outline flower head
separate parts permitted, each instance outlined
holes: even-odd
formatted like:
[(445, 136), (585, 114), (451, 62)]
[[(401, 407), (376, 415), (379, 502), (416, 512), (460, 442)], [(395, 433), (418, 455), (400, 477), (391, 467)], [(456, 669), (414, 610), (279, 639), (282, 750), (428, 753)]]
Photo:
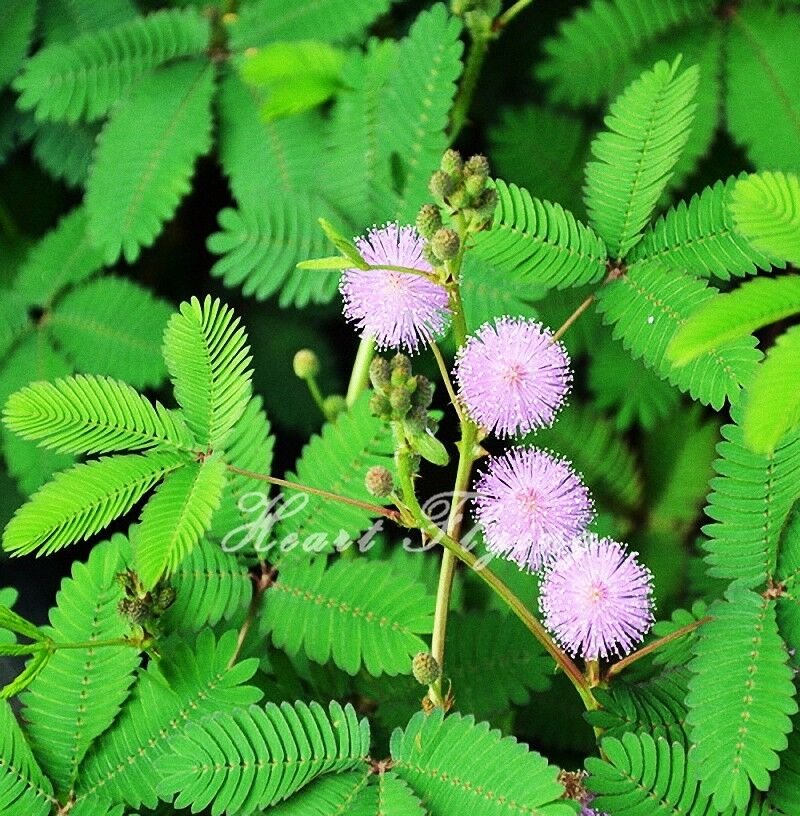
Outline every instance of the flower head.
[(590, 535), (554, 560), (548, 565), (541, 585), (540, 604), (545, 624), (554, 634), (564, 649), (570, 653), (591, 660), (629, 653), (648, 631), (653, 623), (652, 576), (647, 568), (638, 563), (635, 553), (627, 551), (624, 545), (609, 539)]
[(554, 341), (552, 333), (540, 323), (520, 318), (505, 317), (483, 325), (462, 349), (457, 360), (455, 373), (461, 396), (472, 419), (500, 436), (507, 436), (549, 426), (563, 403), (571, 382), (568, 356), (562, 344)]
[[(340, 288), (344, 301), (344, 316), (356, 323), (363, 336), (373, 336), (380, 348), (404, 348), (410, 351), (442, 334), (448, 324), (450, 314), (448, 293), (443, 287), (423, 275), (382, 269), (367, 270), (347, 269), (342, 276)], [(404, 266), (429, 272), (433, 270), (423, 256), (424, 242), (414, 227), (390, 223), (381, 228), (374, 228), (364, 237), (356, 239), (357, 246), (363, 258), (372, 265)]]
[(592, 503), (588, 490), (569, 464), (545, 451), (533, 448), (513, 448), (502, 456), (490, 459), (487, 468), (476, 483), (476, 517), (484, 532), (487, 546), (491, 552), (511, 559), (522, 567), (535, 570), (541, 567), (548, 558), (554, 555), (583, 534), (593, 515)]

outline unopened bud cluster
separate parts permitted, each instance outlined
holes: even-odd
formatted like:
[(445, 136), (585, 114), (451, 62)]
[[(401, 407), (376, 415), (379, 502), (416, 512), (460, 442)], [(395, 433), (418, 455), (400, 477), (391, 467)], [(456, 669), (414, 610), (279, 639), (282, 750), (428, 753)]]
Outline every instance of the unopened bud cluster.
[(126, 595), (118, 602), (118, 609), (121, 615), (129, 620), (131, 624), (152, 630), (157, 624), (158, 619), (172, 606), (176, 598), (175, 589), (167, 583), (161, 582), (151, 591), (143, 591), (137, 575), (132, 571), (128, 570), (117, 577)]
[(424, 204), (417, 215), (416, 226), (421, 236), (427, 240), (425, 251), (426, 259), (436, 267), (456, 257), (461, 247), (461, 238), (457, 232), (444, 224), (442, 209), (453, 215), (461, 214), (470, 231), (476, 231), (484, 227), (492, 218), (497, 202), (496, 190), (488, 186), (490, 169), (486, 156), (474, 155), (465, 162), (457, 151), (450, 149), (443, 154), (439, 169), (430, 178), (429, 189), (438, 204)]
[(390, 360), (377, 356), (371, 363), (369, 373), (374, 392), (370, 405), (373, 414), (387, 421), (421, 422), (427, 425), (428, 409), (432, 401), (433, 393), (433, 384), (425, 376), (413, 374), (410, 360), (406, 355), (397, 354)]

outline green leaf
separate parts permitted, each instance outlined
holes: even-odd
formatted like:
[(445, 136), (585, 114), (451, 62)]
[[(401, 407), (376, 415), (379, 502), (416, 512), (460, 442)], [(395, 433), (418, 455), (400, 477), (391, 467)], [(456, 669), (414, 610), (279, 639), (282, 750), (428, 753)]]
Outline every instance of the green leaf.
[(545, 41), (544, 48), (547, 56), (535, 70), (538, 77), (551, 83), (550, 95), (553, 101), (575, 105), (599, 103), (635, 59), (644, 54), (648, 55), (654, 43), (689, 23), (707, 28), (713, 24), (714, 0), (593, 0), (588, 7), (580, 6), (570, 19), (561, 22), (557, 34)]
[(341, 71), (344, 63), (344, 52), (319, 40), (311, 39), (289, 42), (279, 42), (267, 45), (253, 52), (247, 51), (240, 66), (241, 75), (245, 82), (256, 89), (264, 100), (260, 110), (262, 117), (268, 120), (299, 113), (318, 106), (333, 96), (339, 88)]
[(99, 124), (95, 123), (90, 124), (76, 123), (72, 125), (60, 122), (44, 122), (37, 125), (33, 143), (33, 154), (40, 166), (55, 179), (63, 182), (70, 187), (84, 187), (88, 176), (93, 153), (100, 130)]
[(125, 802), (132, 810), (140, 807), (155, 808), (158, 802), (156, 791), (160, 776), (156, 769), (157, 760), (168, 752), (187, 725), (210, 715), (220, 715), (258, 701), (263, 695), (258, 688), (246, 684), (256, 671), (258, 663), (256, 659), (233, 661), (237, 648), (237, 631), (227, 631), (217, 642), (213, 633), (206, 628), (194, 643), (183, 640), (169, 640), (161, 661), (151, 661), (147, 669), (140, 672), (132, 693), (113, 727), (97, 740), (83, 763), (76, 788), (76, 806), (90, 807), (93, 803), (101, 815), (111, 808), (111, 803)]
[(449, 461), (449, 454), (443, 443), (434, 436), (433, 432), (429, 430), (420, 431), (406, 427), (406, 433), (409, 445), (413, 451), (432, 464), (443, 467), (447, 465)]
[(779, 767), (779, 753), (787, 747), (787, 735), (791, 730), (791, 717), (798, 709), (786, 648), (778, 633), (774, 603), (751, 591), (734, 585), (727, 593), (726, 600), (712, 608), (713, 620), (701, 628), (694, 658), (690, 665), (692, 673), (687, 700), (689, 711), (687, 719), (703, 792), (713, 796), (714, 806), (720, 811), (732, 805), (743, 809), (750, 799), (752, 787), (765, 792), (769, 788), (770, 774)]
[(18, 293), (12, 290), (1, 289), (2, 297), (0, 301), (0, 354), (6, 360), (8, 352), (14, 348), (17, 340), (30, 326), (25, 301)]
[(101, 118), (120, 100), (139, 78), (155, 67), (178, 57), (202, 54), (209, 42), (209, 24), (196, 10), (162, 10), (144, 18), (138, 17), (109, 29), (82, 34), (70, 43), (57, 43), (44, 47), (25, 63), (24, 71), (13, 84), (21, 94), (17, 105), (23, 110), (35, 110), (37, 120), (50, 119), (74, 122), (80, 119), (91, 120)]
[(762, 585), (773, 576), (778, 558), (780, 536), (794, 502), (800, 493), (797, 483), (797, 469), (800, 458), (800, 435), (797, 434), (771, 454), (756, 454), (746, 449), (741, 424), (741, 411), (731, 413), (736, 424), (723, 426), (722, 433), (724, 441), (716, 448), (721, 458), (714, 462), (717, 477), (711, 481), (712, 490), (705, 513), (713, 521), (703, 529), (709, 540), (703, 544), (708, 554), (706, 558), (711, 576), (745, 581), (750, 587)]
[(486, 723), (476, 724), (473, 718), (454, 714), (445, 718), (440, 708), (428, 715), (422, 712), (415, 715), (404, 730), (398, 729), (392, 734), (391, 751), (394, 772), (407, 783), (424, 804), (431, 816), (449, 816), (455, 813), (469, 813), (475, 816), (508, 816), (527, 812), (544, 816), (573, 816), (575, 812), (571, 804), (562, 799), (563, 787), (557, 780), (558, 769), (548, 764), (543, 757), (510, 737), (502, 738), (499, 731), (490, 730)]
[(6, 630), (20, 634), (36, 642), (42, 641), (45, 637), (38, 627), (31, 623), (21, 616), (16, 613), (5, 604), (0, 607), (0, 627)]
[(744, 386), (753, 375), (761, 354), (756, 348), (756, 338), (749, 336), (724, 344), (718, 349), (707, 352), (687, 366), (679, 367), (672, 363), (666, 352), (671, 340), (681, 328), (703, 305), (716, 298), (716, 290), (693, 276), (669, 271), (657, 261), (648, 261), (632, 265), (625, 274), (600, 289), (598, 293), (598, 306), (606, 322), (614, 325), (613, 334), (636, 360), (640, 358), (661, 377), (699, 401), (719, 410), (727, 400), (735, 402)]
[(746, 282), (733, 292), (708, 299), (686, 320), (672, 339), (668, 348), (668, 356), (678, 365), (684, 365), (703, 354), (745, 337), (751, 333), (770, 324), (792, 316), (800, 311), (800, 276), (788, 275), (775, 278), (761, 278)]
[(800, 20), (795, 12), (780, 13), (755, 6), (748, 6), (730, 19), (726, 48), (727, 92), (726, 108), (728, 127), (735, 140), (745, 147), (749, 158), (758, 169), (790, 168), (796, 170), (800, 165), (800, 89), (796, 80), (797, 68), (793, 55), (800, 33)]
[[(60, 796), (67, 796), (76, 779), (81, 761), (92, 744), (112, 723), (128, 694), (140, 657), (138, 649), (122, 645), (58, 650), (22, 697), (24, 716), (34, 752)], [(57, 605), (50, 613), (50, 626), (46, 633), (57, 643), (86, 643), (123, 638), (128, 633), (129, 625), (119, 614), (117, 606), (123, 594), (117, 576), (125, 564), (119, 544), (127, 548), (127, 541), (120, 534), (95, 547), (86, 563), (75, 562), (71, 577), (64, 580), (57, 597)]]
[(694, 112), (692, 101), (698, 84), (698, 70), (692, 67), (678, 75), (679, 59), (671, 65), (661, 61), (630, 85), (611, 107), (611, 112), (604, 122), (608, 130), (598, 135), (592, 144), (592, 152), (597, 160), (587, 163), (585, 196), (591, 223), (607, 244), (609, 253), (615, 258), (623, 258), (638, 241), (688, 139)]
[(106, 0), (102, 3), (98, 3), (94, 0), (43, 0), (39, 10), (41, 27), (47, 43), (60, 42), (67, 42), (86, 32), (106, 29), (127, 21), (136, 16), (136, 9), (131, 0)]
[(288, 6), (281, 0), (255, 0), (243, 7), (237, 19), (231, 24), (230, 35), (232, 47), (237, 51), (252, 47), (258, 47), (270, 42), (314, 38), (332, 42), (346, 41), (358, 35), (377, 18), (389, 9), (392, 0), (321, 0), (317, 2), (295, 4)]
[(47, 329), (80, 372), (110, 375), (140, 388), (152, 387), (160, 384), (167, 374), (161, 353), (161, 344), (164, 328), (173, 310), (170, 304), (152, 295), (150, 291), (124, 278), (102, 277), (73, 290), (60, 300), (48, 317)]
[(682, 201), (669, 210), (647, 229), (641, 241), (632, 251), (631, 262), (643, 260), (657, 259), (668, 269), (679, 273), (688, 271), (697, 276), (719, 278), (723, 280), (757, 274), (759, 270), (768, 270), (774, 265), (783, 267), (784, 263), (769, 253), (765, 254), (754, 247), (736, 228), (730, 206), (740, 182), (735, 176), (724, 182), (719, 181), (695, 195), (688, 202)]
[(750, 175), (739, 180), (734, 187), (730, 208), (738, 230), (748, 238), (755, 248), (800, 266), (800, 179), (794, 174), (765, 172), (757, 175)]
[[(340, 415), (335, 422), (325, 424), (319, 436), (314, 436), (304, 449), (296, 465), (296, 473), (287, 473), (287, 479), (373, 504), (378, 500), (367, 492), (364, 482), (366, 471), (376, 464), (392, 469), (393, 442), (389, 425), (372, 416), (369, 407), (370, 393), (364, 393), (350, 410)], [(279, 510), (278, 539), (296, 549), (311, 546), (316, 550), (330, 551), (342, 536), (348, 542), (355, 542), (362, 531), (367, 530), (373, 522), (373, 514), (368, 510), (296, 491), (285, 491)], [(280, 552), (274, 552), (272, 559), (286, 557)]]
[(781, 753), (781, 761), (780, 768), (773, 773), (767, 802), (781, 809), (784, 813), (789, 814), (800, 812), (800, 730), (797, 726), (797, 717), (795, 717), (793, 730), (789, 737), (789, 743), (787, 749)]
[(771, 453), (783, 437), (800, 424), (800, 394), (796, 384), (800, 381), (800, 327), (795, 326), (777, 338), (775, 346), (768, 352), (766, 360), (761, 364), (748, 391), (743, 420), (745, 442), (749, 448), (758, 453)]
[(329, 257), (312, 259), (299, 262), (296, 266), (300, 270), (333, 270), (340, 271), (352, 267), (352, 259), (340, 256), (331, 256)]
[(276, 646), (292, 654), (303, 651), (310, 659), (323, 664), (330, 660), (353, 676), (363, 667), (372, 675), (410, 673), (413, 655), (428, 648), (420, 636), (432, 632), (434, 599), (422, 585), (397, 573), (386, 562), (338, 561), (326, 568), (325, 557), (312, 561), (294, 562), (281, 567), (278, 580), (270, 590), (270, 599), (262, 614), (262, 627), (269, 631)]
[(59, 473), (18, 510), (6, 528), (3, 537), (3, 549), (14, 555), (24, 555), (35, 552), (39, 555), (49, 554), (71, 544), (87, 539), (130, 510), (141, 497), (167, 474), (186, 463), (180, 454), (169, 452), (152, 452), (144, 455), (135, 454), (102, 458), (85, 464), (79, 464)]
[(212, 455), (200, 463), (188, 464), (167, 476), (143, 509), (135, 547), (135, 556), (138, 574), (145, 589), (150, 590), (164, 577), (169, 576), (200, 541), (210, 527), (213, 515), (220, 503), (226, 475), (226, 464), (219, 455)]
[(9, 683), (0, 690), (0, 700), (6, 700), (18, 695), (28, 687), (40, 674), (47, 666), (52, 656), (52, 652), (39, 646), (34, 647), (28, 647), (28, 650), (33, 652), (32, 656), (27, 662), (22, 672)]
[[(188, 191), (195, 161), (210, 149), (212, 123), (211, 104), (214, 87), (214, 67), (203, 58), (164, 66), (143, 78), (116, 108), (100, 135), (94, 161), (87, 184), (86, 207), (89, 217), (89, 234), (96, 245), (102, 249), (107, 263), (115, 263), (122, 255), (130, 264), (138, 258), (141, 248), (152, 245), (166, 221), (173, 216), (182, 198)], [(134, 140), (129, 137), (134, 131), (138, 137)]]
[(125, 383), (104, 377), (78, 375), (53, 382), (36, 382), (11, 395), (5, 407), (4, 420), (6, 426), (26, 439), (38, 441), (41, 445), (60, 452), (94, 454), (126, 450), (143, 450), (158, 446), (184, 450), (190, 449), (191, 440), (179, 419), (158, 403), (154, 405)]
[(248, 813), (266, 808), (287, 798), (321, 775), (347, 771), (363, 764), (369, 749), (369, 728), (366, 720), (358, 720), (355, 710), (349, 705), (343, 708), (336, 702), (330, 703), (327, 712), (319, 704), (298, 702), (293, 705), (268, 703), (265, 708), (253, 706), (228, 713), (220, 713), (187, 727), (182, 734), (171, 741), (169, 754), (158, 762), (158, 771), (162, 778), (159, 787), (160, 796), (173, 800), (176, 808), (192, 806), (193, 812), (210, 806), (212, 815)]
[(8, 813), (23, 813), (27, 816), (47, 816), (52, 813), (55, 802), (51, 785), (38, 766), (24, 735), (8, 703), (0, 699), (0, 806)]
[(560, 288), (595, 283), (605, 275), (607, 255), (603, 241), (592, 231), (559, 205), (533, 198), (526, 189), (497, 180), (498, 205), (491, 228), (475, 235), (475, 252), (483, 260), (508, 277), (522, 282)]
[(201, 446), (215, 447), (224, 443), (227, 436), (245, 411), (251, 395), (251, 372), (248, 368), (251, 358), (245, 331), (231, 309), (219, 300), (207, 296), (202, 304), (197, 298), (181, 304), (179, 313), (173, 315), (166, 328), (164, 338), (164, 355), (174, 386), (175, 396), (182, 409), (187, 423)]
[(36, 4), (31, 0), (6, 0), (0, 11), (0, 90), (15, 76), (28, 49), (34, 31)]
[(379, 104), (380, 136), (377, 145), (381, 156), (397, 164), (397, 176), (401, 181), (393, 215), (405, 222), (413, 221), (418, 208), (429, 199), (428, 184), (431, 175), (438, 167), (442, 154), (449, 144), (445, 131), (456, 90), (456, 83), (462, 71), (461, 57), (463, 46), (460, 37), (462, 26), (458, 18), (450, 15), (445, 4), (438, 3), (416, 17), (407, 37), (401, 41), (397, 50), (397, 62)]
[(67, 287), (84, 281), (102, 268), (103, 262), (102, 252), (91, 245), (87, 233), (87, 216), (84, 208), (80, 207), (61, 218), (56, 228), (47, 233), (32, 249), (21, 268), (15, 283), (15, 289), (24, 297), (27, 304), (44, 308), (49, 307), (55, 298)]

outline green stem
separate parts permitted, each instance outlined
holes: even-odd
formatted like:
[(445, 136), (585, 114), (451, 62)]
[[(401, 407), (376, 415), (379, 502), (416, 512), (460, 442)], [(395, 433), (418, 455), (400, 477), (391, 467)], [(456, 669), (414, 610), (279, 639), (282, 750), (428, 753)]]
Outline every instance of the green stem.
[(432, 341), (430, 346), (438, 367), (444, 384), (451, 402), (461, 423), (465, 420), (460, 403), (456, 394), (451, 378), (441, 351), (436, 343)]
[(50, 651), (102, 648), (100, 647), (110, 647), (127, 646), (143, 650), (149, 645), (150, 640), (146, 638), (118, 638), (116, 639), (78, 642), (72, 643), (59, 643), (51, 641), (48, 645)]
[(494, 32), (498, 34), (521, 12), (527, 7), (532, 4), (533, 0), (518, 0), (495, 20), (493, 27)]
[(467, 120), (473, 97), (484, 60), (488, 51), (489, 41), (487, 37), (480, 33), (470, 32), (471, 36), (468, 56), (461, 82), (452, 111), (450, 129), (448, 136), (450, 145), (456, 141)]
[(419, 276), (429, 278), (435, 278), (435, 273), (428, 271), (411, 267), (381, 264), (378, 265), (370, 264), (366, 271), (395, 271)]
[(553, 335), (553, 342), (560, 340), (567, 331), (594, 302), (596, 299), (596, 294), (591, 294), (586, 298), (564, 322)]
[(348, 407), (352, 407), (362, 392), (365, 391), (369, 384), (369, 368), (375, 352), (374, 340), (370, 337), (365, 337), (360, 342), (354, 363), (346, 395), (346, 403)]
[(305, 379), (311, 396), (317, 406), (327, 421), (330, 421), (334, 418), (326, 411), (324, 398), (315, 377), (311, 376), (306, 376)]

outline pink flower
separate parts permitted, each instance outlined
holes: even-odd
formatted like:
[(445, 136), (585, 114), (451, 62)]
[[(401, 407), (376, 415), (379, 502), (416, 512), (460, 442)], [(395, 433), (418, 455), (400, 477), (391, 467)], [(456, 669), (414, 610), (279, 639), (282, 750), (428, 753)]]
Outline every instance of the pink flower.
[(539, 322), (519, 318), (502, 317), (493, 323), (485, 323), (461, 350), (457, 360), (455, 374), (463, 401), (471, 418), (477, 423), (502, 437), (550, 426), (563, 403), (571, 382), (568, 355), (562, 344), (553, 341), (553, 334)]
[(524, 568), (536, 571), (547, 560), (583, 534), (593, 515), (593, 505), (588, 490), (569, 464), (545, 451), (533, 448), (513, 448), (504, 455), (490, 459), (486, 470), (476, 482), (476, 517), (483, 530), (487, 546), (491, 552), (509, 558)]
[[(423, 275), (380, 269), (370, 270), (346, 269), (341, 279), (340, 290), (343, 297), (345, 316), (356, 324), (364, 337), (373, 336), (379, 348), (404, 348), (412, 352), (442, 334), (448, 326), (450, 316), (449, 297), (446, 289)], [(365, 237), (356, 239), (357, 246), (363, 258), (372, 265), (404, 266), (429, 272), (433, 270), (423, 255), (424, 242), (414, 227), (390, 223), (379, 229), (374, 227)]]
[(628, 654), (649, 630), (653, 622), (652, 576), (648, 569), (637, 562), (636, 553), (628, 552), (624, 545), (609, 539), (591, 535), (573, 545), (569, 551), (563, 552), (547, 566), (540, 590), (540, 605), (545, 623), (565, 650), (571, 654), (590, 660)]

